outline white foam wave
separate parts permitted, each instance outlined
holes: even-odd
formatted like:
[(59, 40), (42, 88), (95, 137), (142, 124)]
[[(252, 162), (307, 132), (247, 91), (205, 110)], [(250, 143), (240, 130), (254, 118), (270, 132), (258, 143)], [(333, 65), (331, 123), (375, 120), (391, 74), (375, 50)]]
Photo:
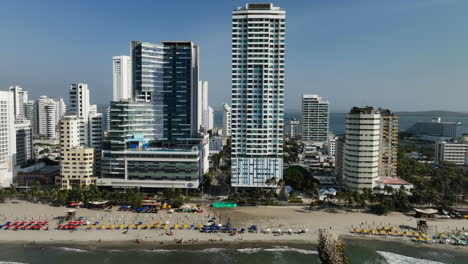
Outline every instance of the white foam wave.
[(221, 252), (227, 250), (223, 248), (206, 248), (208, 249), (203, 249), (202, 252), (207, 253), (216, 253)]
[(262, 248), (240, 248), (242, 249), (237, 249), (238, 252), (246, 254), (251, 254), (256, 253), (262, 250)]
[(26, 263), (15, 262), (5, 261), (0, 261), (0, 264), (28, 264)]
[(68, 252), (84, 253), (90, 253), (89, 251), (82, 249), (75, 248), (63, 247), (58, 247), (57, 249)]
[(376, 252), (383, 257), (384, 257), (387, 262), (387, 263), (392, 264), (445, 264), (441, 262), (440, 262), (423, 259), (414, 258), (389, 252), (379, 251)]
[(318, 252), (313, 250), (309, 250), (296, 248), (292, 248), (285, 246), (281, 246), (283, 247), (276, 247), (269, 249), (264, 249), (265, 251), (276, 252), (296, 252), (298, 253), (311, 255), (314, 254), (318, 254)]

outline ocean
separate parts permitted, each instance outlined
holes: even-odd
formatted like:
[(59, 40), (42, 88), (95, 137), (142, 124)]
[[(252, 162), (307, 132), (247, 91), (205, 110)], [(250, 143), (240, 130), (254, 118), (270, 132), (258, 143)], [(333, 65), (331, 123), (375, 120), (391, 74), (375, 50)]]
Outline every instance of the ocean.
[[(179, 263), (204, 264), (225, 263), (259, 264), (263, 263), (286, 264), (320, 263), (317, 251), (313, 248), (279, 246), (275, 247), (257, 248), (257, 247), (234, 249), (217, 248), (217, 247), (202, 249), (144, 249), (138, 244), (125, 248), (119, 246), (115, 249), (103, 248), (91, 249), (69, 246), (27, 246), (10, 244), (0, 246), (0, 264), (20, 264), (24, 263), (35, 264), (53, 264), (58, 263), (77, 264), (110, 263), (114, 264)], [(350, 263), (377, 263), (426, 264), (445, 263), (458, 264), (465, 263), (468, 256), (468, 249), (463, 249), (459, 252), (406, 245), (399, 242), (358, 240), (345, 240), (345, 252)]]
[[(399, 130), (404, 131), (410, 127), (417, 122), (424, 121), (431, 121), (434, 116), (426, 115), (420, 115), (409, 113), (399, 114)], [(330, 113), (330, 131), (338, 135), (341, 135), (345, 133), (345, 125), (346, 113)], [(456, 117), (448, 115), (446, 116), (442, 116), (442, 121), (453, 122), (462, 122), (462, 133), (468, 133), (468, 116), (460, 117)], [(297, 111), (286, 111), (284, 119), (285, 119), (285, 131), (289, 131), (289, 119), (296, 118), (297, 120), (301, 120), (301, 112)], [(222, 127), (222, 110), (217, 110), (219, 111), (215, 111), (214, 118), (215, 127)]]

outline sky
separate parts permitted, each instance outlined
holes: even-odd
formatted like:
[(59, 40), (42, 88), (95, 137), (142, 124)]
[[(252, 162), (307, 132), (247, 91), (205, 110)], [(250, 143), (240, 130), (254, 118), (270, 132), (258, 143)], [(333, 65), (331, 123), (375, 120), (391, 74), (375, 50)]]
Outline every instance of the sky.
[[(468, 112), (468, 0), (288, 0), (272, 2), (286, 10), (286, 54), (285, 109), (300, 109), (301, 94), (318, 94), (330, 102), (331, 111), (346, 111), (355, 106), (371, 106), (388, 108), (394, 111), (443, 110)], [(166, 40), (192, 40), (200, 46), (200, 79), (209, 81), (209, 103), (216, 109), (231, 99), (231, 13), (234, 8), (245, 5), (245, 1), (231, 0), (186, 0), (168, 1), (150, 0), (128, 1), (105, 0), (95, 1), (44, 1), (2, 0), (0, 6), (0, 89), (5, 90), (11, 85), (19, 85), (28, 91), (32, 99), (44, 95), (67, 98), (70, 83), (81, 82), (88, 83), (92, 103), (105, 104), (112, 99), (112, 55), (129, 55), (130, 40), (135, 40), (156, 43)]]

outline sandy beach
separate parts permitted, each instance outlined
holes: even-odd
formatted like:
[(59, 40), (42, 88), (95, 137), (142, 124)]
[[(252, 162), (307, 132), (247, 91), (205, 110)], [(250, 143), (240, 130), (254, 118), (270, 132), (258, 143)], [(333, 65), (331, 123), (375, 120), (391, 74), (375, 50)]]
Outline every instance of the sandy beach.
[[(102, 210), (78, 209), (76, 215), (92, 223), (97, 222), (101, 225), (122, 225), (126, 226), (140, 222), (151, 225), (158, 221), (165, 223), (169, 221), (169, 226), (178, 225), (204, 225), (213, 217), (217, 217), (216, 222), (224, 224), (229, 220), (232, 226), (239, 229), (257, 225), (259, 232), (232, 235), (225, 233), (202, 233), (196, 230), (184, 229), (172, 229), (172, 235), (168, 235), (169, 230), (157, 229), (145, 229), (99, 230), (80, 227), (77, 231), (59, 230), (54, 229), (58, 224), (57, 220), (51, 220), (58, 216), (64, 216), (68, 208), (37, 204), (21, 201), (11, 201), (0, 204), (0, 223), (3, 224), (7, 221), (49, 221), (49, 229), (36, 231), (26, 230), (0, 230), (0, 242), (15, 243), (47, 243), (93, 245), (101, 245), (135, 243), (136, 239), (141, 239), (145, 245), (175, 245), (175, 241), (183, 239), (185, 244), (191, 245), (208, 244), (223, 245), (262, 244), (269, 243), (273, 245), (292, 244), (317, 244), (318, 229), (326, 229), (347, 239), (384, 239), (412, 243), (408, 237), (374, 237), (359, 235), (353, 235), (350, 231), (354, 228), (370, 229), (382, 226), (395, 226), (401, 230), (405, 226), (416, 227), (417, 219), (400, 213), (393, 213), (383, 216), (357, 212), (349, 212), (342, 210), (327, 211), (323, 210), (309, 210), (306, 206), (270, 207), (243, 207), (219, 209), (203, 207), (204, 213), (168, 213), (162, 210), (155, 214), (150, 214), (118, 211), (116, 206), (112, 211), (108, 212)], [(468, 230), (468, 221), (456, 219), (428, 219), (429, 230), (428, 235), (456, 230)], [(420, 244), (429, 247), (455, 248), (468, 251), (468, 247), (463, 247), (448, 245)], [(259, 231), (267, 228), (273, 231), (282, 230), (283, 234), (263, 233)], [(294, 232), (307, 229), (310, 231), (301, 234), (287, 233), (290, 228)]]

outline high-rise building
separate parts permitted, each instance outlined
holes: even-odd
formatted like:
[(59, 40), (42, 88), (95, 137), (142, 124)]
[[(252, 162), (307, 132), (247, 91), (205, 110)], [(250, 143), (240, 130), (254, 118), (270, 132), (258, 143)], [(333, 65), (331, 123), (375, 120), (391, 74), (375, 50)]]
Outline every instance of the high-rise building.
[(132, 99), (132, 71), (131, 56), (114, 56), (113, 59), (113, 101), (118, 101), (124, 99)]
[(336, 155), (336, 143), (338, 139), (338, 138), (335, 134), (331, 133), (330, 134), (328, 137), (328, 140), (326, 145), (327, 147), (327, 154), (333, 157), (337, 156)]
[(58, 123), (65, 114), (66, 112), (66, 105), (63, 99), (64, 98), (58, 98), (60, 99), (55, 99), (56, 109), (56, 117), (58, 121), (57, 121)]
[(31, 125), (31, 122), (23, 116), (15, 119), (15, 125), (14, 123), (16, 135), (16, 166), (24, 166), (27, 162), (33, 158), (33, 137)]
[(346, 187), (352, 190), (373, 189), (379, 177), (396, 177), (397, 163), (397, 155), (398, 117), (386, 109), (375, 109), (372, 107), (363, 107), (365, 108), (353, 107), (347, 116), (346, 123), (346, 133), (343, 160), (343, 175)]
[(192, 42), (188, 41), (165, 41), (160, 44), (155, 44), (137, 41), (131, 41), (131, 47), (133, 88), (133, 92), (137, 101), (151, 102), (155, 110), (157, 132), (157, 138), (171, 140), (175, 140), (183, 138), (193, 138), (199, 135), (200, 127), (202, 124), (202, 94), (199, 88), (198, 55), (198, 46)]
[(289, 135), (291, 139), (295, 139), (299, 137), (299, 131), (300, 121), (295, 118), (292, 118), (290, 121), (290, 131)]
[(199, 88), (201, 92), (201, 97), (202, 121), (202, 125), (206, 130), (210, 129), (209, 124), (209, 113), (208, 94), (208, 82), (206, 81), (199, 81)]
[(335, 160), (335, 174), (338, 181), (338, 182), (342, 182), (343, 180), (343, 169), (344, 155), (344, 151), (345, 141), (344, 137), (338, 137), (336, 141)]
[(208, 107), (208, 121), (207, 126), (208, 124), (207, 128), (210, 130), (214, 128), (214, 111), (212, 107)]
[(266, 180), (273, 178), (279, 180), (283, 178), (283, 152), (284, 105), (285, 27), (285, 11), (270, 4), (246, 4), (246, 6), (235, 9), (232, 13), (232, 170), (231, 185), (235, 187), (267, 187)]
[(75, 114), (80, 118), (84, 120), (88, 120), (88, 115), (90, 111), (90, 96), (89, 92), (88, 85), (83, 83), (79, 83), (75, 84), (71, 84), (69, 95), (69, 112)]
[(60, 121), (60, 151), (62, 152), (70, 150), (72, 148), (77, 147), (81, 145), (81, 140), (80, 142), (81, 137), (80, 133), (81, 119), (75, 115), (71, 114), (66, 114)]
[(96, 178), (94, 175), (94, 150), (95, 149), (83, 146), (77, 146), (79, 147), (74, 147), (62, 153), (60, 165), (60, 176), (56, 178), (56, 185), (60, 185), (62, 189), (70, 189), (74, 186), (79, 185), (87, 185), (96, 184)]
[(398, 144), (398, 124), (399, 118), (393, 113), (387, 109), (379, 109), (381, 117), (380, 124), (381, 122), (380, 140), (380, 144), (379, 148), (380, 152), (379, 171), (379, 176), (384, 177), (396, 177), (397, 175)]
[(149, 188), (198, 188), (202, 175), (208, 170), (208, 134), (201, 138), (188, 138), (184, 140), (176, 141), (159, 140), (156, 136), (156, 111), (152, 103), (125, 101), (111, 101), (109, 112), (109, 120), (110, 128), (104, 143), (101, 171), (101, 176), (97, 182), (99, 186), (118, 188), (136, 187)]
[(223, 136), (231, 136), (231, 108), (227, 103), (223, 104), (223, 127), (222, 132)]
[(16, 136), (14, 122), (15, 122), (14, 99), (14, 95), (9, 91), (0, 91), (0, 187), (9, 187), (13, 182), (16, 176)]
[(37, 135), (46, 137), (52, 139), (57, 139), (57, 130), (58, 132), (57, 125), (59, 120), (57, 116), (57, 106), (56, 101), (46, 96), (40, 96), (36, 103), (35, 109), (36, 113)]
[(91, 147), (95, 150), (94, 163), (95, 161), (94, 168), (96, 177), (100, 175), (101, 171), (101, 160), (102, 148), (104, 135), (104, 126), (103, 113), (91, 112), (88, 117), (87, 128), (87, 137), (86, 135), (87, 141), (86, 146)]
[(13, 93), (14, 107), (14, 112), (15, 118), (18, 118), (22, 116), (26, 116), (26, 104), (28, 101), (28, 92), (21, 87), (19, 86), (12, 86), (8, 89)]
[(329, 128), (329, 102), (324, 100), (318, 95), (302, 95), (302, 140), (306, 142), (327, 142), (328, 138)]
[(75, 185), (85, 185), (96, 184), (96, 178), (94, 170), (94, 163), (95, 149), (81, 145), (81, 135), (82, 119), (75, 115), (68, 114), (64, 116), (60, 121), (60, 151), (61, 155), (60, 170), (60, 175), (55, 180), (57, 185), (61, 186), (62, 189), (70, 189)]

